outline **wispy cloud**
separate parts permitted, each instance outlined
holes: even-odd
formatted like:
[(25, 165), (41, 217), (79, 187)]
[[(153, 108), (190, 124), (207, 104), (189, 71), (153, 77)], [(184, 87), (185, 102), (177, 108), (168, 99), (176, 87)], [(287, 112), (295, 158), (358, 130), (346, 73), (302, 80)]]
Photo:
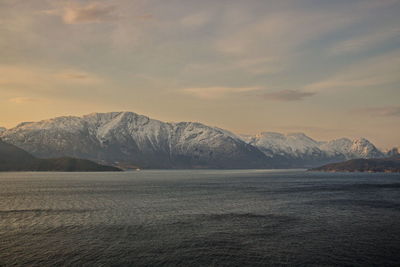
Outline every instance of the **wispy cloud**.
[(247, 92), (259, 90), (261, 88), (255, 87), (200, 87), (196, 88), (186, 88), (182, 90), (183, 93), (191, 95), (195, 97), (201, 98), (204, 99), (216, 99), (229, 95)]
[(0, 65), (0, 85), (11, 86), (19, 86), (34, 85), (39, 86), (45, 83), (49, 83), (49, 75), (45, 74), (47, 71), (37, 69), (32, 67), (17, 65)]
[(28, 65), (0, 65), (0, 85), (8, 86), (11, 88), (17, 87), (22, 88), (34, 88), (35, 91), (40, 91), (45, 89), (43, 88), (53, 88), (50, 90), (54, 90), (62, 85), (71, 84), (93, 85), (101, 83), (103, 80), (95, 74), (75, 69), (62, 69), (58, 70), (56, 69), (42, 68)]
[(96, 23), (108, 21), (116, 19), (118, 17), (115, 12), (116, 6), (103, 4), (101, 3), (94, 2), (86, 5), (81, 5), (76, 3), (70, 4), (60, 9), (48, 10), (44, 12), (50, 15), (56, 15), (61, 16), (64, 22), (68, 24)]
[(242, 55), (244, 54), (259, 53), (285, 56), (285, 54), (294, 52), (295, 48), (320, 36), (339, 29), (351, 24), (360, 19), (357, 15), (350, 16), (349, 11), (333, 9), (319, 12), (315, 12), (302, 9), (294, 9), (281, 12), (276, 12), (265, 16), (257, 20), (250, 20), (251, 22), (237, 27), (228, 29), (216, 43), (216, 48), (222, 53)]
[(328, 78), (305, 86), (304, 88), (311, 91), (319, 91), (333, 89), (341, 89), (364, 88), (397, 83), (399, 82), (400, 62), (400, 50), (395, 50), (397, 51), (387, 53), (382, 55), (369, 58), (351, 65)]
[(357, 109), (352, 111), (358, 114), (363, 115), (375, 116), (384, 117), (396, 117), (400, 116), (400, 106), (387, 106), (385, 107), (370, 107)]
[(333, 45), (330, 49), (333, 54), (345, 54), (353, 52), (357, 52), (364, 51), (382, 43), (389, 41), (393, 39), (400, 38), (400, 28), (392, 28), (390, 29), (378, 29), (371, 33), (361, 35), (354, 38), (348, 39), (337, 43)]
[(282, 91), (267, 93), (263, 95), (265, 99), (269, 100), (286, 101), (298, 101), (303, 100), (308, 97), (314, 96), (317, 93), (313, 92), (305, 92), (297, 90), (282, 90)]
[(239, 71), (243, 73), (254, 75), (261, 75), (275, 74), (281, 72), (284, 68), (285, 63), (277, 58), (271, 57), (250, 57), (248, 58), (236, 58), (231, 61), (227, 62), (222, 62), (218, 61), (207, 63), (193, 63), (189, 64), (184, 68), (184, 72), (191, 73), (189, 72), (211, 73), (230, 72)]
[(12, 98), (8, 99), (9, 102), (17, 104), (24, 104), (34, 102), (40, 101), (41, 100), (37, 98), (27, 97), (14, 97), (16, 98)]
[(70, 79), (74, 79), (83, 80), (88, 78), (88, 75), (80, 73), (66, 73), (64, 76), (65, 78)]
[(101, 79), (96, 75), (82, 71), (71, 69), (69, 70), (64, 70), (57, 73), (56, 75), (59, 79), (70, 82), (75, 82), (79, 83), (92, 84), (100, 83)]
[(256, 58), (261, 55), (265, 58), (274, 58), (274, 60), (260, 64), (255, 68), (251, 67), (252, 71), (256, 70), (258, 74), (269, 74), (271, 69), (275, 70), (278, 66), (280, 73), (294, 67), (298, 67), (303, 51), (305, 51), (302, 47), (307, 44), (313, 45), (313, 41), (317, 40), (333, 32), (336, 32), (356, 22), (361, 20), (363, 15), (357, 14), (349, 14), (352, 12), (339, 8), (335, 8), (316, 11), (311, 9), (294, 8), (290, 9), (270, 13), (254, 18), (250, 16), (242, 20), (245, 22), (232, 26), (231, 18), (225, 23), (221, 30), (221, 34), (216, 38), (215, 45), (216, 51), (226, 57), (231, 57), (237, 60), (244, 60)]

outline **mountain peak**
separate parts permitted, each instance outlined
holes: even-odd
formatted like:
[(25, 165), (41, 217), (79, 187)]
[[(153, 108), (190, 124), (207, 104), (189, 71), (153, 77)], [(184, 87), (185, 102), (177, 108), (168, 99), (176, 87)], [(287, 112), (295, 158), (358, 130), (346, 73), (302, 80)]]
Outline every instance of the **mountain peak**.
[(365, 138), (361, 137), (357, 138), (352, 139), (353, 146), (362, 146), (375, 147), (370, 141)]
[(395, 156), (396, 156), (400, 155), (400, 148), (396, 147), (392, 147), (394, 148), (388, 150), (387, 152), (386, 150), (386, 155), (390, 157)]

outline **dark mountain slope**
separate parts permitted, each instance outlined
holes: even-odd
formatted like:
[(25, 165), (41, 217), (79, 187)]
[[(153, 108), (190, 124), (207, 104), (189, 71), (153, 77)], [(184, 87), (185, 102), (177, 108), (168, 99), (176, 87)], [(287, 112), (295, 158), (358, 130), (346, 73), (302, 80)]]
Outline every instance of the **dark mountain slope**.
[(87, 160), (72, 158), (66, 158), (42, 159), (36, 158), (27, 152), (13, 145), (4, 142), (0, 140), (0, 171), (120, 171), (120, 169), (114, 167), (101, 165), (91, 161)]

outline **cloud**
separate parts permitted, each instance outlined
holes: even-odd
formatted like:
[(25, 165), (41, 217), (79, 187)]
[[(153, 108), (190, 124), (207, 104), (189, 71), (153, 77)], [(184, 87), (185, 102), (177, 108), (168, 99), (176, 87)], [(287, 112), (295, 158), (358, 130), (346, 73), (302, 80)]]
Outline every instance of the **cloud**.
[(36, 102), (40, 100), (41, 99), (36, 98), (26, 97), (14, 97), (16, 98), (12, 98), (8, 99), (9, 102), (17, 104), (24, 104), (32, 102)]
[(200, 87), (196, 88), (186, 88), (182, 90), (183, 93), (191, 95), (199, 98), (206, 99), (217, 99), (223, 97), (227, 95), (241, 93), (259, 90), (261, 88), (255, 87)]
[(304, 99), (305, 98), (310, 97), (316, 94), (315, 92), (304, 92), (297, 90), (282, 90), (282, 91), (267, 93), (263, 95), (266, 99), (276, 100), (281, 101), (299, 101)]
[(358, 8), (362, 10), (363, 9), (375, 10), (379, 8), (383, 8), (388, 7), (395, 5), (399, 3), (399, 0), (381, 0), (377, 1), (362, 1), (359, 3), (358, 4)]
[(205, 63), (192, 63), (187, 65), (183, 70), (189, 73), (193, 72), (198, 73), (208, 73), (213, 74), (221, 72), (229, 72), (238, 71), (247, 73), (253, 75), (262, 75), (275, 74), (280, 72), (284, 70), (285, 63), (277, 58), (271, 57), (252, 57), (248, 58), (234, 58), (233, 60), (225, 61), (217, 61)]
[(113, 20), (117, 18), (117, 16), (115, 13), (115, 6), (111, 5), (107, 5), (99, 3), (94, 2), (86, 5), (72, 4), (66, 6), (61, 9), (49, 10), (45, 11), (46, 14), (53, 15), (57, 15), (62, 17), (63, 21), (67, 24), (97, 23), (102, 22)]
[(70, 69), (72, 70), (65, 70), (58, 72), (55, 76), (61, 80), (63, 80), (69, 82), (73, 82), (89, 84), (95, 84), (100, 82), (101, 80), (100, 78), (93, 74), (77, 70), (76, 70)]
[(400, 61), (400, 49), (393, 52), (389, 52), (379, 56), (371, 57), (365, 60), (355, 63), (326, 79), (307, 85), (303, 88), (312, 91), (318, 91), (336, 89), (341, 89), (364, 88), (376, 86), (381, 86), (391, 84), (399, 83)]
[(358, 114), (363, 115), (365, 114), (370, 116), (387, 117), (395, 117), (400, 116), (400, 106), (387, 106), (385, 107), (370, 107), (353, 110), (352, 112), (354, 112)]
[(10, 86), (24, 87), (30, 85), (34, 85), (39, 88), (43, 85), (50, 82), (50, 75), (48, 74), (48, 70), (40, 69), (33, 67), (24, 66), (18, 65), (0, 65), (0, 85)]
[(80, 80), (87, 79), (88, 77), (88, 75), (79, 73), (67, 73), (63, 76), (65, 76), (65, 78), (70, 79), (76, 79)]
[(227, 26), (222, 35), (216, 42), (216, 49), (225, 54), (242, 55), (263, 53), (272, 56), (280, 56), (284, 58), (296, 53), (296, 48), (331, 32), (334, 32), (347, 26), (363, 18), (358, 14), (351, 14), (350, 10), (344, 10), (340, 8), (335, 8), (317, 11), (312, 10), (298, 9), (294, 9), (269, 13), (258, 19), (248, 19), (249, 22), (243, 23), (234, 27), (230, 27), (231, 21), (226, 22)]
[(0, 85), (6, 86), (10, 88), (10, 90), (15, 89), (28, 89), (36, 91), (45, 91), (49, 90), (54, 91), (58, 88), (60, 88), (64, 85), (74, 85), (78, 84), (87, 85), (97, 85), (104, 81), (103, 79), (99, 78), (96, 74), (90, 73), (75, 69), (60, 69), (60, 70), (27, 65), (0, 65)]
[[(351, 8), (345, 9), (341, 6), (334, 6), (328, 9), (319, 9), (317, 10), (300, 8), (293, 4), (293, 8), (284, 9), (280, 9), (274, 12), (272, 8), (263, 15), (254, 17), (253, 12), (246, 13), (246, 8), (236, 14), (240, 23), (233, 23), (234, 16), (227, 17), (221, 16), (222, 24), (219, 29), (220, 33), (214, 42), (214, 48), (217, 53), (226, 57), (238, 59), (250, 59), (260, 57), (260, 55), (265, 58), (274, 58), (274, 60), (263, 64), (263, 68), (255, 68), (251, 67), (253, 74), (269, 74), (271, 69), (279, 68), (276, 72), (282, 72), (297, 66), (300, 62), (303, 53), (308, 51), (304, 47), (309, 44), (309, 48), (318, 42), (314, 40), (319, 40), (325, 36), (339, 31), (365, 18), (365, 14), (351, 12)], [(347, 6), (351, 7), (352, 3)]]
[(361, 35), (355, 38), (350, 39), (339, 42), (333, 45), (330, 49), (333, 54), (347, 54), (347, 53), (363, 51), (380, 44), (391, 40), (400, 37), (400, 29), (396, 28), (390, 29), (378, 29), (374, 32), (367, 34)]

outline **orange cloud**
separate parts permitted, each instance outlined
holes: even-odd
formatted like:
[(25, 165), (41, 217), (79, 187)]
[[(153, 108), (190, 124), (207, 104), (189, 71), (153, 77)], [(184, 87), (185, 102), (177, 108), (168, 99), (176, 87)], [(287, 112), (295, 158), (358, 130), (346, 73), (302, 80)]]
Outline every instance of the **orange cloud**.
[(44, 87), (48, 87), (57, 85), (62, 84), (68, 82), (72, 82), (86, 84), (96, 84), (101, 82), (101, 80), (97, 75), (79, 70), (73, 69), (66, 69), (56, 70), (45, 68), (39, 68), (35, 66), (23, 65), (16, 65), (10, 66), (4, 65), (0, 65), (0, 85), (15, 86), (25, 87), (27, 86)]
[(116, 19), (118, 17), (115, 13), (115, 6), (111, 5), (107, 5), (99, 3), (94, 2), (86, 5), (71, 4), (60, 9), (50, 10), (45, 11), (46, 14), (53, 15), (61, 16), (63, 20), (66, 24), (98, 23), (108, 21)]
[(25, 97), (14, 97), (16, 98), (12, 98), (8, 99), (9, 102), (17, 104), (23, 104), (33, 102), (35, 102), (41, 100), (37, 98)]

